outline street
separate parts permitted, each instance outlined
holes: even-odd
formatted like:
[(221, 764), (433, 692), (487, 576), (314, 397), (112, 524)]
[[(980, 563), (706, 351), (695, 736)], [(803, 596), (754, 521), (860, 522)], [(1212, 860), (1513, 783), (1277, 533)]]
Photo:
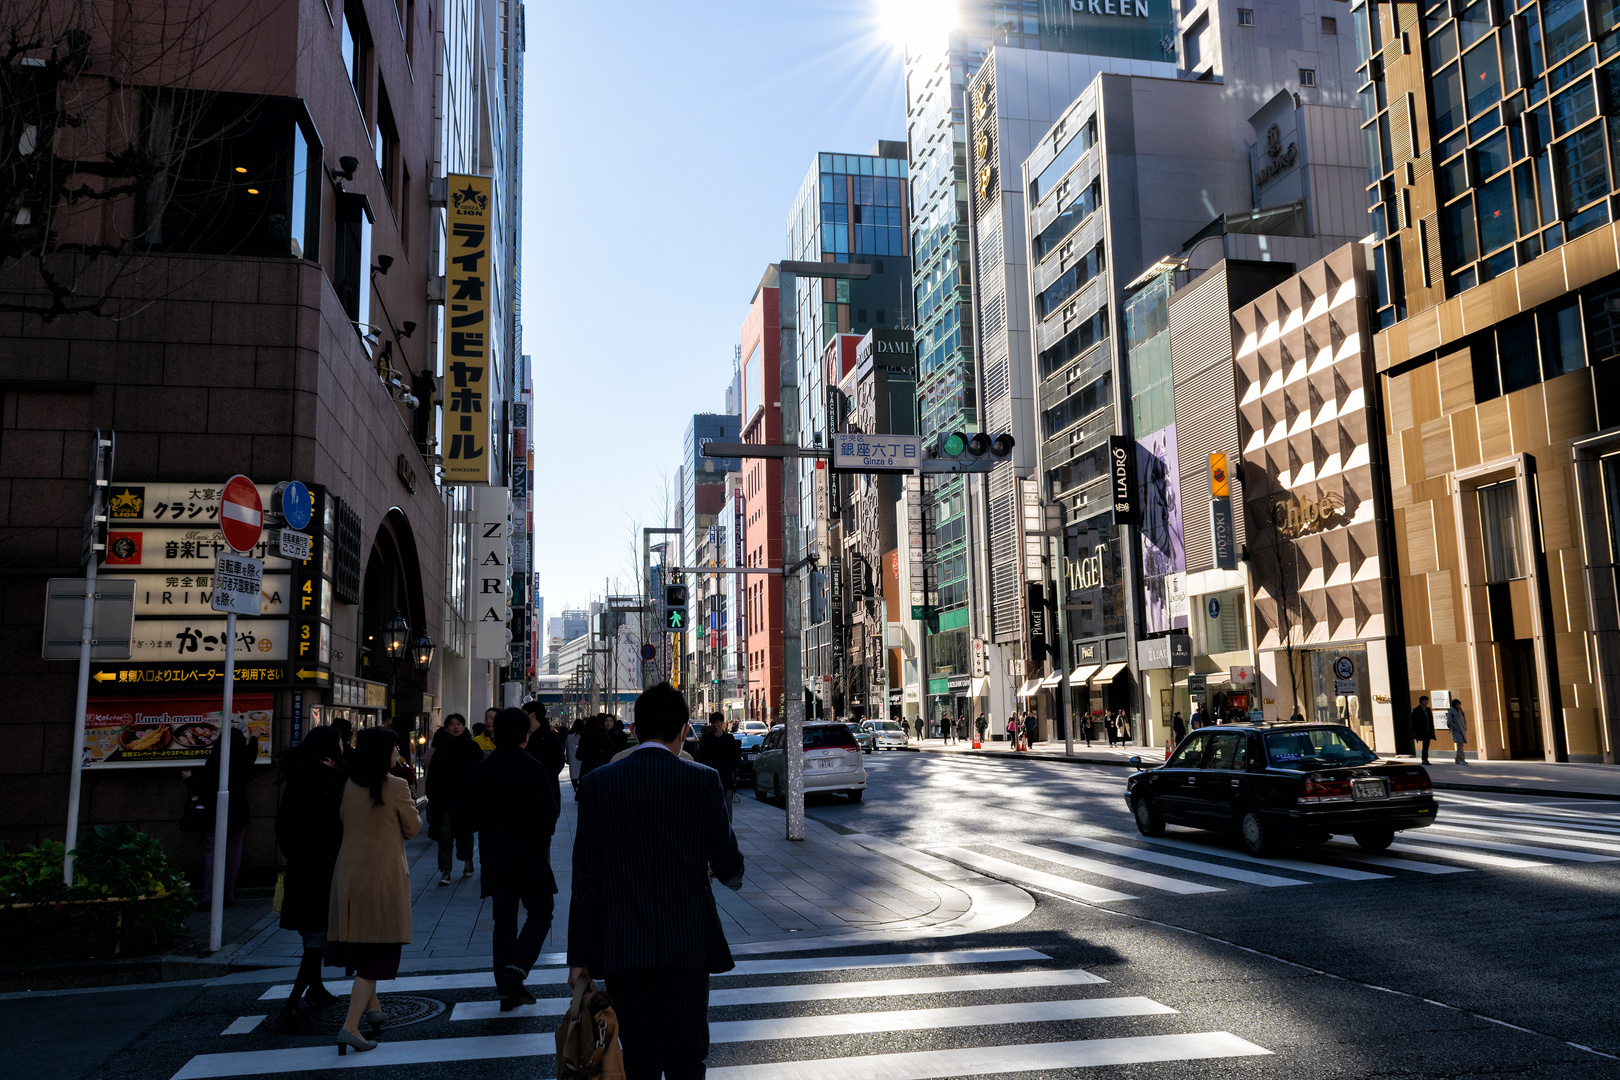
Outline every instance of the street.
[[(755, 940), (737, 952), (738, 969), (713, 980), (711, 1075), (724, 1080), (839, 1080), (1010, 1075), (1126, 1077), (1620, 1077), (1620, 1022), (1612, 989), (1620, 876), (1620, 807), (1613, 802), (1442, 791), (1440, 825), (1401, 837), (1385, 856), (1366, 856), (1347, 842), (1252, 860), (1227, 840), (1181, 828), (1152, 843), (1139, 836), (1121, 798), (1123, 769), (904, 751), (867, 756), (870, 784), (864, 803), (812, 795), (809, 827), (959, 889), (992, 879), (1017, 885), (1034, 895), (1034, 910), (1007, 924), (968, 934), (894, 932), (857, 946)], [(552, 1030), (565, 1006), (562, 967), (537, 968), (530, 980), (542, 1004), (501, 1015), (487, 970), (473, 957), (427, 964), (379, 990), (422, 1000), (423, 1021), (385, 1032), (379, 1050), (338, 1059), (328, 1037), (272, 1035), (259, 1025), (286, 994), (287, 968), (240, 972), (207, 982), (137, 989), (4, 996), (0, 1022), (24, 1035), (8, 1073), (48, 1080), (179, 1080), (362, 1068), (387, 1076), (549, 1076)], [(779, 822), (781, 811), (743, 796), (737, 821)]]

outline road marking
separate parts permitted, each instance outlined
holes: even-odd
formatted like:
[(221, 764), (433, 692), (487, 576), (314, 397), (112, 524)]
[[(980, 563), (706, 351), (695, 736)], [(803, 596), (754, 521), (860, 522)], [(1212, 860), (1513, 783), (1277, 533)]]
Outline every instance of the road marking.
[(940, 880), (951, 882), (982, 882), (986, 880), (983, 876), (968, 870), (955, 863), (940, 859), (917, 850), (864, 834), (857, 834), (849, 837), (861, 846)]
[(1335, 849), (1332, 853), (1335, 858), (1350, 860), (1396, 869), (1436, 875), (1473, 872), (1472, 868), (1447, 865), (1371, 854), (1359, 851)]
[(1575, 829), (1603, 834), (1620, 834), (1620, 824), (1602, 824), (1601, 821), (1611, 821), (1615, 819), (1596, 819), (1585, 817), (1571, 817), (1547, 815), (1508, 814), (1500, 815), (1474, 814), (1447, 812), (1442, 819), (1447, 823), (1456, 820), (1527, 827)]
[(1219, 887), (1190, 882), (1081, 857), (1039, 846), (1015, 841), (1004, 841), (998, 844), (998, 849), (1016, 852), (1037, 859), (1105, 877), (1126, 881), (1146, 887), (1183, 895), (1225, 891)]
[[(1424, 838), (1431, 842), (1548, 858), (1579, 862), (1603, 862), (1620, 861), (1620, 856), (1600, 855), (1530, 845), (1510, 844), (1459, 836), (1428, 835)], [(1430, 829), (1443, 828), (1435, 826)]]
[(1106, 902), (1137, 899), (1137, 897), (1026, 867), (990, 856), (977, 853), (961, 847), (934, 848), (935, 853), (996, 876), (1041, 888), (1065, 897), (1092, 902)]
[[(710, 990), (709, 1007), (812, 1001), (858, 999), (915, 995), (1106, 984), (1106, 979), (1081, 969), (1036, 970), (842, 982), (829, 982)], [(456, 1003), (451, 1020), (479, 1020), (563, 1015), (570, 1001), (569, 997), (544, 998), (535, 1006), (521, 1006), (501, 1014), (498, 1000)]]
[(1148, 839), (1148, 843), (1225, 859), (1229, 859), (1259, 865), (1276, 867), (1354, 881), (1389, 880), (1389, 875), (1353, 870), (1317, 863), (1285, 858), (1261, 858), (1223, 848), (1217, 849), (1206, 846), (1167, 838), (1163, 839)]
[(1226, 1032), (1183, 1034), (980, 1047), (711, 1068), (706, 1072), (710, 1080), (885, 1080), (916, 1080), (1025, 1072), (1055, 1072), (1084, 1067), (1268, 1055), (1270, 1051)]
[(1491, 822), (1489, 829), (1483, 825), (1453, 825), (1449, 818), (1446, 827), (1453, 830), (1465, 830), (1469, 832), (1480, 832), (1498, 836), (1510, 834), (1529, 840), (1561, 843), (1604, 851), (1620, 852), (1620, 842), (1613, 838), (1582, 831), (1507, 822)]
[(823, 1014), (772, 1019), (710, 1023), (710, 1039), (714, 1042), (746, 1042), (939, 1029), (1117, 1017), (1173, 1014), (1177, 1011), (1145, 997), (1118, 997), (1006, 1003), (925, 1009)]
[(1484, 854), (1480, 852), (1461, 851), (1397, 842), (1390, 847), (1393, 850), (1502, 868), (1524, 868), (1546, 866), (1546, 863)]
[[(1030, 949), (1007, 947), (943, 952), (809, 958), (792, 957), (738, 961), (733, 969), (717, 978), (740, 976), (924, 966), (935, 966), (1014, 961), (1042, 961), (1052, 959), (1046, 954)], [(494, 978), (491, 972), (473, 972), (453, 975), (406, 977), (379, 984), (379, 993), (392, 993), (494, 987)], [(568, 968), (534, 970), (525, 981), (530, 986), (566, 985)], [(292, 991), (292, 984), (270, 987), (258, 1000), (285, 998)], [(350, 993), (352, 980), (332, 980), (325, 984), (334, 994)]]
[(1242, 882), (1270, 887), (1311, 884), (1303, 880), (1277, 876), (1141, 849), (1133, 848), (1083, 836), (1057, 838), (1061, 843), (1088, 848), (1137, 860)]
[(220, 1034), (224, 1035), (230, 1035), (249, 1034), (256, 1030), (267, 1017), (263, 1015), (256, 1016), (244, 1016), (238, 1018)]
[(375, 1050), (338, 1056), (333, 1045), (196, 1055), (173, 1076), (171, 1080), (201, 1080), (205, 1078), (335, 1069), (349, 1069), (516, 1057), (555, 1056), (555, 1033), (550, 1032), (519, 1035), (488, 1036), (381, 1042)]

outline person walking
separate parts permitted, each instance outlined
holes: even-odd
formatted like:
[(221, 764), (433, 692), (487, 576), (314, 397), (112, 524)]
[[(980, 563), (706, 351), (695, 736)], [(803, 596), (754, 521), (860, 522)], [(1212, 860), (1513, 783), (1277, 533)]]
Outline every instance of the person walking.
[(560, 808), (560, 775), (567, 762), (566, 751), (562, 743), (547, 721), (547, 712), (544, 704), (536, 700), (530, 700), (521, 707), (530, 720), (530, 734), (526, 747), (527, 751), (545, 769), (555, 802)]
[(608, 764), (615, 755), (626, 748), (628, 741), (623, 731), (618, 729), (618, 718), (610, 714), (600, 714), (587, 724), (581, 738), (579, 754), (581, 762), (581, 779), (596, 769)]
[(571, 785), (577, 794), (578, 785), (581, 772), (581, 764), (578, 753), (581, 737), (584, 730), (584, 718), (576, 718), (570, 727), (564, 739), (565, 753), (570, 775)]
[(1459, 698), (1453, 696), (1447, 711), (1446, 723), (1455, 744), (1454, 764), (1465, 764), (1463, 747), (1466, 743), (1466, 718)]
[(282, 1025), (297, 1025), (301, 1005), (315, 1010), (334, 1004), (338, 999), (323, 986), (321, 971), (327, 934), (332, 877), (343, 835), (339, 807), (345, 775), (343, 771), (343, 746), (338, 730), (330, 725), (313, 728), (298, 745), (284, 755), (281, 771), (282, 795), (275, 822), (276, 839), (285, 861), (280, 927), (301, 935), (303, 953), (290, 995), (279, 1014)]
[(941, 716), (939, 726), (939, 733), (941, 738), (942, 744), (949, 744), (951, 740), (951, 735), (953, 731), (953, 722), (951, 717), (948, 713)]
[[(1179, 711), (1173, 714), (1171, 729), (1172, 739), (1172, 751), (1184, 740), (1188, 732), (1188, 728)], [(1202, 713), (1195, 712), (1193, 719), (1196, 725)]]
[(1293, 712), (1290, 716), (1288, 722), (1293, 723), (1302, 723), (1306, 722), (1304, 715), (1296, 702)]
[(924, 722), (923, 717), (919, 716), (914, 719), (913, 725), (915, 737), (919, 743), (923, 740)]
[[(493, 930), (493, 967), (502, 1013), (537, 1000), (524, 984), (551, 927), (557, 886), (549, 860), (551, 843), (560, 809), (560, 793), (555, 774), (528, 747), (537, 734), (531, 727), (533, 714), (511, 708), (501, 711), (494, 720), (495, 750), (473, 768), (472, 808), (483, 854), (481, 897), (492, 900)], [(521, 931), (516, 921), (520, 903), (526, 916)]]
[[(475, 743), (483, 754), (488, 755), (495, 747), (489, 729), (488, 721), (473, 724), (471, 729)], [(496, 710), (486, 710), (487, 716)]]
[(1024, 731), (1024, 749), (1028, 750), (1032, 748), (1038, 733), (1038, 721), (1035, 713), (1031, 712), (1025, 716)]
[(200, 904), (211, 904), (213, 893), (215, 853), (215, 812), (220, 783), (220, 758), (224, 738), (229, 737), (231, 757), (226, 786), (228, 794), (226, 851), (222, 853), (225, 860), (223, 899), (225, 906), (232, 905), (241, 862), (243, 836), (249, 820), (249, 809), (247, 791), (258, 754), (258, 741), (233, 724), (214, 743), (204, 767), (198, 771), (184, 770), (180, 773), (193, 795), (194, 814), (205, 826), (203, 832), (204, 864)]
[(1018, 749), (1018, 734), (1021, 730), (1021, 720), (1019, 714), (1015, 711), (1007, 721), (1004, 730), (1011, 749), (1015, 751)]
[(1409, 726), (1413, 742), (1421, 744), (1421, 764), (1429, 765), (1429, 754), (1430, 744), (1434, 739), (1436, 734), (1433, 719), (1433, 711), (1430, 705), (1430, 698), (1426, 695), (1421, 695), (1409, 719)]
[(602, 974), (617, 1011), (627, 1080), (702, 1080), (709, 1048), (708, 1006), (710, 977), (735, 967), (712, 894), (711, 877), (732, 889), (740, 888), (745, 867), (737, 840), (725, 816), (720, 778), (713, 769), (677, 758), (687, 730), (688, 707), (680, 692), (664, 682), (641, 693), (633, 709), (641, 744), (626, 759), (585, 775), (580, 786), (580, 810), (574, 847), (567, 948), (570, 986)]
[(736, 784), (736, 774), (741, 761), (741, 747), (735, 737), (728, 731), (722, 712), (713, 712), (699, 739), (696, 761), (716, 770), (720, 777), (724, 795), (728, 822), (732, 820), (733, 810), (732, 805)]
[(983, 743), (989, 724), (986, 715), (982, 712), (980, 712), (975, 722), (975, 729), (977, 733), (979, 741)]
[(441, 875), (439, 886), (450, 886), (452, 882), (453, 857), (459, 857), (464, 865), (463, 878), (474, 874), (473, 770), (485, 757), (467, 730), (464, 715), (453, 712), (434, 736), (434, 743), (425, 783), (431, 834), (438, 840), (438, 868)]
[(354, 976), (346, 1019), (336, 1038), (340, 1057), (349, 1048), (367, 1052), (379, 1045), (360, 1034), (362, 1016), (376, 1034), (383, 1020), (375, 984), (397, 977), (402, 948), (411, 940), (411, 888), (403, 844), (418, 833), (422, 823), (405, 781), (389, 773), (399, 760), (397, 737), (391, 729), (378, 727), (360, 730), (347, 760), (348, 782), (343, 785), (340, 806), (343, 839), (334, 868), (330, 902), (326, 964), (344, 968)]

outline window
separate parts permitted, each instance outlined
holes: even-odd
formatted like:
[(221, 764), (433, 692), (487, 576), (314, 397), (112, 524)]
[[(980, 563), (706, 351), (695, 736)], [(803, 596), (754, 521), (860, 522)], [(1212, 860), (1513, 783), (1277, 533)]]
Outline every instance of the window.
[(1234, 732), (1217, 733), (1212, 736), (1210, 749), (1204, 768), (1222, 770), (1237, 770), (1242, 768), (1246, 738), (1245, 734)]
[(357, 0), (345, 4), (341, 26), (342, 34), (341, 46), (344, 64), (353, 88), (358, 107), (365, 114), (369, 79), (370, 40)]
[(1497, 353), (1501, 374), (1501, 389), (1503, 393), (1509, 393), (1534, 385), (1540, 381), (1540, 367), (1533, 313), (1524, 313), (1502, 323), (1497, 332)]
[(1057, 151), (1056, 155), (1032, 183), (1031, 201), (1037, 203), (1052, 191), (1069, 171), (1095, 143), (1097, 138), (1097, 122), (1095, 116), (1088, 119), (1082, 130)]
[(1049, 287), (1037, 296), (1037, 317), (1044, 319), (1059, 307), (1066, 299), (1092, 280), (1104, 269), (1104, 246), (1100, 242), (1074, 264)]
[(1067, 205), (1052, 222), (1035, 238), (1034, 253), (1037, 262), (1059, 246), (1066, 237), (1095, 211), (1100, 203), (1100, 179), (1094, 179), (1081, 194)]
[(1578, 295), (1571, 295), (1536, 310), (1539, 327), (1544, 378), (1549, 380), (1581, 369), (1586, 366)]
[(338, 197), (334, 287), (350, 319), (363, 327), (369, 324), (371, 245), (371, 232), (374, 216), (366, 196), (353, 192), (343, 192)]
[(384, 192), (390, 203), (395, 202), (396, 178), (399, 156), (399, 139), (396, 126), (386, 91), (379, 81), (377, 116), (374, 137), (376, 163), (381, 176)]
[(1487, 584), (1524, 578), (1521, 555), (1518, 494), (1516, 480), (1479, 488), (1478, 494)]
[(1237, 11), (1238, 26), (1254, 26), (1254, 14), (1252, 9), (1238, 8)]
[(1201, 765), (1205, 748), (1210, 736), (1200, 732), (1195, 732), (1182, 742), (1165, 766), (1167, 768), (1197, 768)]
[(1299, 71), (1299, 82), (1302, 87), (1312, 87), (1316, 86), (1316, 73), (1314, 69), (1307, 69), (1301, 68)]
[(1337, 35), (1337, 21), (1335, 17), (1324, 16), (1320, 18), (1320, 30), (1323, 35)]

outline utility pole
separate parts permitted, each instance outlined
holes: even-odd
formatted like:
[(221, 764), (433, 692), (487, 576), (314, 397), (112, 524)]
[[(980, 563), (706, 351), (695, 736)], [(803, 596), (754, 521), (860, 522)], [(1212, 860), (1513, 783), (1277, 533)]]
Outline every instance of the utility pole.
[(85, 568), (84, 598), (76, 695), (74, 736), (70, 748), (70, 788), (65, 840), (67, 850), (63, 866), (64, 884), (72, 886), (74, 878), (74, 860), (82, 787), (88, 690), (93, 641), (97, 570), (106, 548), (108, 517), (108, 494), (112, 477), (115, 437), (111, 430), (103, 434), (98, 428), (94, 435), (93, 457), (89, 473), (90, 505), (87, 512), (84, 548)]

